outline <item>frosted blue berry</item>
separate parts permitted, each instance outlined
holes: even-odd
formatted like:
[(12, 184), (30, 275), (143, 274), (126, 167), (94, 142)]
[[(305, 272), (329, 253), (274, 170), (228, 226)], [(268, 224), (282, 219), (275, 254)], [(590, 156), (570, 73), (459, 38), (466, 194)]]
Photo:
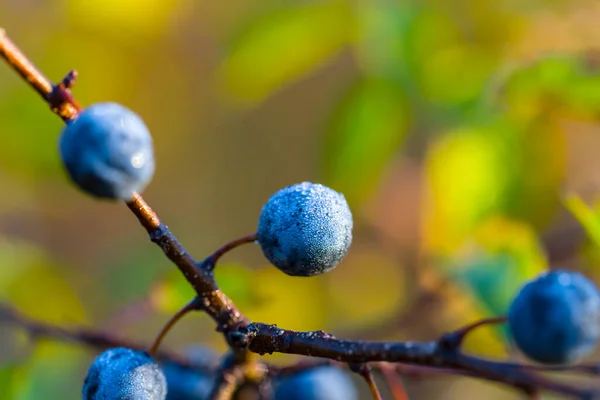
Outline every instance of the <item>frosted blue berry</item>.
[(275, 400), (356, 400), (360, 397), (352, 380), (347, 373), (336, 367), (319, 367), (314, 369), (301, 372), (288, 377), (277, 378), (274, 382), (274, 396)]
[(155, 169), (153, 145), (150, 133), (141, 118), (135, 113), (121, 105), (114, 103), (97, 103), (83, 110), (76, 119), (67, 122), (59, 141), (59, 148), (62, 161), (70, 178), (79, 188), (95, 197), (116, 200), (129, 200), (134, 192), (141, 192), (151, 180)]
[(97, 357), (89, 369), (83, 385), (83, 400), (165, 400), (167, 393), (167, 385), (165, 377), (159, 367), (146, 352), (133, 350), (125, 348), (114, 348), (105, 351)]
[(293, 276), (314, 276), (331, 270), (344, 258), (351, 244), (353, 223), (351, 211), (343, 195), (324, 185), (304, 182), (281, 189), (272, 196), (263, 207), (258, 224), (258, 241), (266, 258), (275, 266), (286, 274)]
[(508, 324), (515, 343), (526, 356), (535, 361), (546, 364), (565, 364), (572, 363), (589, 354), (593, 351), (600, 337), (600, 294), (594, 283), (580, 273), (562, 270), (554, 270), (541, 275), (524, 285), (511, 304), (508, 314)]

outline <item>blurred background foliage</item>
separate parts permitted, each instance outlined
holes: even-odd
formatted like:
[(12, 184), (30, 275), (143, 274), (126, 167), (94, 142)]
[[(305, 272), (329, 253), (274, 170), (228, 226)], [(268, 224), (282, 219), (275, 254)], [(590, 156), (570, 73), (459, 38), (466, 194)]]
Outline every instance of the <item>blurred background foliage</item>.
[[(327, 329), (340, 337), (424, 341), (478, 318), (503, 314), (520, 284), (549, 267), (577, 268), (600, 280), (600, 173), (600, 26), (600, 3), (585, 0), (425, 1), (360, 0), (195, 2), (190, 0), (0, 0), (0, 24), (46, 75), (57, 81), (72, 67), (81, 73), (74, 92), (82, 104), (111, 100), (132, 108), (144, 118), (155, 138), (158, 171), (145, 197), (196, 258), (200, 259), (225, 242), (254, 231), (262, 204), (280, 187), (306, 180), (322, 182), (346, 194), (356, 220), (354, 246), (339, 268), (324, 276), (308, 279), (287, 277), (267, 264), (256, 245), (234, 251), (217, 269), (217, 281), (251, 319), (299, 330)], [(96, 201), (77, 191), (67, 180), (59, 162), (56, 141), (62, 124), (19, 77), (7, 67), (0, 67), (0, 187), (0, 297), (31, 317), (68, 326), (87, 325), (148, 343), (169, 315), (191, 298), (191, 289), (122, 205)], [(76, 399), (93, 352), (72, 344), (29, 340), (23, 331), (0, 325), (0, 398), (24, 400), (46, 398)], [(414, 399), (513, 399), (515, 392), (483, 382), (450, 377), (405, 380)], [(226, 349), (208, 317), (193, 314), (174, 329), (164, 345), (181, 352), (192, 343)], [(481, 329), (470, 337), (467, 350), (483, 355), (518, 359), (502, 328)], [(272, 362), (290, 363), (291, 357), (270, 356)]]

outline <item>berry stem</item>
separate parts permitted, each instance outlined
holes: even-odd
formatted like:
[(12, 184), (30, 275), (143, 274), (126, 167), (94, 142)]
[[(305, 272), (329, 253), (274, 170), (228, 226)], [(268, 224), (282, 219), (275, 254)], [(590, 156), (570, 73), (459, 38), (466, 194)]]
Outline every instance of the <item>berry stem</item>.
[(234, 240), (224, 245), (203, 261), (199, 266), (207, 271), (212, 271), (215, 267), (217, 262), (223, 255), (232, 250), (244, 244), (251, 243), (255, 242), (258, 238), (257, 232), (252, 234), (247, 235)]
[[(263, 364), (258, 362), (253, 362), (249, 360), (246, 353), (241, 353), (232, 351), (225, 355), (221, 363), (221, 369), (217, 372), (217, 376), (213, 383), (213, 386), (207, 398), (211, 400), (230, 400), (238, 388), (245, 383), (249, 383), (256, 384), (259, 388), (266, 381), (270, 370)], [(265, 387), (263, 390), (269, 388)]]
[(166, 335), (174, 326), (180, 319), (190, 312), (196, 310), (200, 310), (200, 303), (199, 298), (195, 297), (194, 299), (183, 307), (172, 316), (163, 327), (159, 333), (150, 347), (148, 351), (150, 355), (155, 355), (162, 341)]
[(394, 366), (387, 364), (382, 363), (379, 367), (382, 373), (395, 400), (409, 400), (409, 397), (405, 389), (404, 385), (402, 381), (402, 375), (395, 370)]
[(373, 376), (371, 368), (367, 364), (360, 370), (360, 375), (364, 378), (367, 383), (371, 393), (374, 400), (382, 400), (382, 398), (378, 388), (375, 380)]

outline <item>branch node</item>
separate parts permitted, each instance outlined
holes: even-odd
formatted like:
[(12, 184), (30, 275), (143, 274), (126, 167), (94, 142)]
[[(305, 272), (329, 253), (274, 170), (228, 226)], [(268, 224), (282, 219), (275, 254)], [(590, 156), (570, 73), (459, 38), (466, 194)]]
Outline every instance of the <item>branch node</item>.
[(63, 88), (66, 89), (72, 89), (78, 77), (78, 72), (75, 70), (70, 70), (65, 76), (59, 85)]

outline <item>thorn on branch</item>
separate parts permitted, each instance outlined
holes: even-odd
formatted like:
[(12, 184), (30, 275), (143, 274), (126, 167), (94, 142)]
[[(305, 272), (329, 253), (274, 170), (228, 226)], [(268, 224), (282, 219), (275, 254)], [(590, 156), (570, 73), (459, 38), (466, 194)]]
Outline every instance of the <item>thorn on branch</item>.
[(446, 334), (441, 337), (438, 341), (441, 347), (447, 350), (456, 350), (456, 351), (460, 349), (467, 335), (472, 332), (476, 329), (483, 326), (488, 325), (506, 323), (506, 316), (502, 316), (498, 317), (484, 319), (473, 323), (452, 332)]
[(59, 85), (61, 87), (64, 89), (72, 89), (75, 83), (78, 76), (78, 72), (75, 70), (70, 70), (65, 76)]

